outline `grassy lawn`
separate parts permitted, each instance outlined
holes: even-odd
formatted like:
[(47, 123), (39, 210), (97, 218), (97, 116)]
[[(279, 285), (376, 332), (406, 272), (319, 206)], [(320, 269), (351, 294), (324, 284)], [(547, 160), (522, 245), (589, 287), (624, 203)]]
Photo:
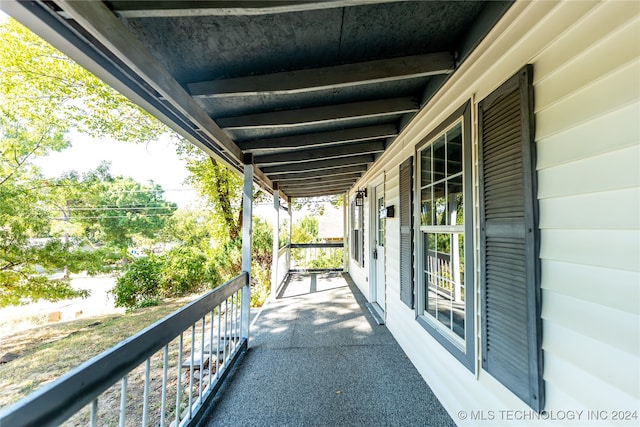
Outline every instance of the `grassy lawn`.
[(15, 402), (26, 395), (121, 341), (185, 305), (194, 297), (169, 300), (160, 306), (141, 309), (123, 315), (113, 314), (86, 318), (36, 327), (5, 336), (0, 340), (0, 355), (9, 356), (14, 359), (0, 365), (0, 403), (0, 408)]

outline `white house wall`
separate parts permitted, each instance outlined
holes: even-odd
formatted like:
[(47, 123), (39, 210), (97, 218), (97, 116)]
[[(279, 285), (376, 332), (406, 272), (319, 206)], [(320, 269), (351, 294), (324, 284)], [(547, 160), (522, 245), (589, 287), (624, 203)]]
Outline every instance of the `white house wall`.
[[(528, 62), (534, 65), (534, 79), (540, 238), (544, 371), (547, 411), (640, 410), (640, 21), (640, 2), (549, 2), (517, 2), (452, 77), (358, 184), (361, 188), (385, 172), (386, 205), (399, 205), (398, 170), (401, 162), (415, 153), (415, 145), (469, 98), (474, 102), (473, 121), (474, 166), (477, 154), (476, 105)], [(458, 412), (487, 411), (515, 410), (530, 411), (527, 406), (481, 368), (480, 359), (479, 274), (476, 270), (476, 374), (470, 372), (415, 321), (415, 313), (399, 300), (399, 219), (387, 219), (386, 241), (386, 324), (455, 421), (461, 424), (483, 424), (482, 420), (462, 419)], [(350, 263), (349, 270), (358, 287), (368, 296), (369, 251), (365, 248), (365, 269)], [(477, 166), (474, 167), (476, 241), (478, 243), (477, 218)], [(532, 424), (566, 424), (566, 420), (531, 421)], [(580, 424), (588, 422), (584, 411)], [(369, 224), (367, 209), (364, 223)]]

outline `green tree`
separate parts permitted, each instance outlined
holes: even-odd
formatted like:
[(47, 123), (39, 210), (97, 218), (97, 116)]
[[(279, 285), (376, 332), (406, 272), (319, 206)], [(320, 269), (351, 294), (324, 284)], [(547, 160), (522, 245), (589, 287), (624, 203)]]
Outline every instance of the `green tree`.
[(92, 221), (93, 225), (89, 229), (94, 239), (116, 247), (120, 249), (125, 249), (133, 244), (133, 236), (138, 235), (152, 239), (164, 226), (165, 220), (176, 210), (176, 205), (164, 199), (162, 187), (150, 181), (146, 184), (141, 184), (131, 178), (117, 177), (102, 183), (103, 190), (98, 194), (96, 204), (93, 209), (87, 210), (84, 216), (84, 221)]
[(306, 216), (299, 221), (294, 223), (292, 228), (291, 237), (293, 243), (319, 243), (320, 241), (318, 233), (318, 222), (317, 218), (310, 216)]
[(209, 226), (212, 222), (211, 213), (205, 210), (178, 209), (166, 220), (164, 228), (158, 234), (158, 240), (167, 244), (174, 243), (198, 248), (205, 253), (212, 245), (212, 233)]
[[(79, 269), (92, 264), (89, 253), (74, 249), (70, 236), (76, 231), (63, 229), (61, 236), (38, 243), (33, 239), (48, 236), (51, 231), (51, 207), (59, 194), (52, 195), (51, 186), (33, 163), (34, 159), (70, 146), (68, 135), (72, 131), (96, 137), (108, 136), (122, 141), (145, 142), (152, 141), (167, 130), (162, 124), (12, 19), (0, 23), (0, 115), (0, 306), (44, 298), (53, 300), (87, 294), (72, 289), (67, 280), (49, 280), (35, 269), (40, 265), (48, 272), (61, 268)], [(60, 203), (61, 217), (69, 216), (68, 206)], [(50, 203), (44, 201), (49, 196), (53, 197)]]
[(81, 239), (93, 247), (97, 244), (106, 245), (118, 250), (123, 254), (132, 243), (135, 236), (154, 240), (158, 232), (163, 229), (166, 220), (171, 217), (176, 208), (176, 204), (166, 201), (163, 197), (163, 189), (152, 181), (145, 185), (128, 178), (111, 176), (109, 163), (103, 162), (99, 167), (81, 175), (74, 171), (67, 172), (58, 178), (48, 180), (44, 203), (51, 205), (53, 220), (51, 231), (52, 236), (62, 236), (65, 242), (70, 238)]
[(323, 216), (326, 205), (331, 205), (338, 208), (342, 208), (344, 196), (343, 194), (337, 194), (339, 195), (315, 197), (293, 199), (292, 205), (293, 209), (298, 211), (304, 209), (308, 211), (311, 216)]

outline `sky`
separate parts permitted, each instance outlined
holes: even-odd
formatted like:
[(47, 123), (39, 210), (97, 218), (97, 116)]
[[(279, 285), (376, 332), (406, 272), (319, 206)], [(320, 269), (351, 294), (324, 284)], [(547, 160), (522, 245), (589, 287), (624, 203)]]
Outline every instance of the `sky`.
[[(111, 174), (130, 177), (139, 182), (146, 183), (150, 180), (161, 185), (165, 192), (165, 199), (174, 202), (182, 209), (198, 201), (197, 191), (183, 183), (188, 174), (184, 162), (176, 155), (174, 146), (166, 139), (162, 139), (146, 144), (139, 144), (120, 142), (106, 138), (96, 139), (81, 134), (70, 134), (72, 146), (60, 152), (56, 152), (44, 157), (37, 158), (33, 161), (40, 167), (45, 177), (50, 178), (57, 177), (67, 171), (74, 170), (81, 173), (95, 168), (103, 161), (111, 161)], [(268, 219), (273, 215), (272, 202), (265, 202), (254, 205), (254, 214)], [(9, 18), (7, 15), (0, 11), (0, 23)]]
[(197, 198), (197, 192), (183, 183), (188, 174), (184, 162), (176, 155), (174, 146), (168, 141), (163, 139), (145, 144), (138, 144), (116, 141), (108, 139), (94, 139), (83, 135), (73, 134), (69, 136), (73, 144), (70, 148), (36, 159), (35, 163), (41, 168), (44, 175), (49, 178), (56, 177), (67, 171), (73, 170), (83, 172), (94, 169), (103, 161), (111, 161), (111, 175), (121, 175), (125, 177), (130, 177), (139, 182), (146, 183), (150, 180), (161, 185), (165, 192), (165, 199), (177, 203), (179, 207), (186, 207)]
[[(97, 167), (103, 160), (110, 161), (112, 174), (130, 177), (141, 183), (145, 183), (152, 180), (163, 187), (166, 199), (176, 203), (181, 207), (186, 207), (196, 199), (197, 195), (195, 191), (183, 183), (187, 175), (184, 162), (179, 159), (172, 144), (165, 140), (158, 140), (145, 145), (121, 142), (108, 139), (94, 139), (83, 135), (73, 134), (69, 136), (73, 146), (60, 152), (36, 159), (35, 163), (40, 166), (45, 176), (51, 178), (56, 177), (67, 171), (73, 170), (84, 172)], [(9, 18), (4, 12), (0, 11), (0, 23)]]

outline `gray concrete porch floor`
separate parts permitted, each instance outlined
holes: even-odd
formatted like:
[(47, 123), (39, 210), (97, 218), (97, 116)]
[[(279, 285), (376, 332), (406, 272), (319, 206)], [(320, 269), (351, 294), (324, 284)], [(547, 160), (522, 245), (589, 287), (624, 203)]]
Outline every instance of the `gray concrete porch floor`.
[(266, 306), (251, 329), (250, 349), (233, 370), (200, 423), (204, 426), (450, 426), (455, 425), (385, 326), (379, 326), (365, 307), (365, 299), (348, 276), (341, 273), (292, 274), (276, 300)]

